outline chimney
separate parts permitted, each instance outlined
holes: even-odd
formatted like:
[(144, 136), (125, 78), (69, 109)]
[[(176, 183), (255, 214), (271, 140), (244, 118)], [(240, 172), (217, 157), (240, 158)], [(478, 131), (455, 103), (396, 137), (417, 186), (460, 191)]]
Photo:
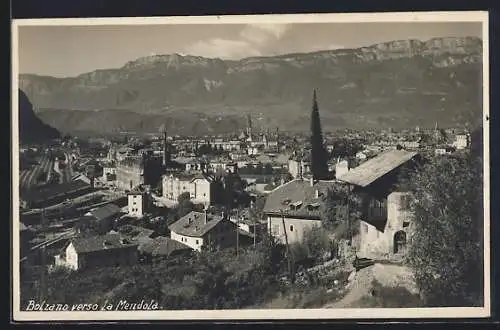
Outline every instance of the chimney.
[(162, 165), (165, 167), (167, 163), (167, 155), (168, 151), (167, 142), (167, 135), (166, 128), (163, 133), (163, 154)]
[(320, 198), (319, 197), (319, 190), (317, 189), (315, 189), (314, 194), (315, 192), (314, 197), (316, 199)]
[(310, 181), (310, 185), (311, 187), (314, 186), (314, 178), (315, 177), (311, 176)]

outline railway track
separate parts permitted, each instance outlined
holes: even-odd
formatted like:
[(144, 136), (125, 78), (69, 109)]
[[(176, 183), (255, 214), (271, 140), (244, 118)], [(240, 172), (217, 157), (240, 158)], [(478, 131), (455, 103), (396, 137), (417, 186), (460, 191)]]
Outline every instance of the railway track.
[(27, 179), (31, 171), (32, 170), (27, 170), (25, 169), (20, 171), (19, 180), (19, 187), (22, 188), (26, 187), (27, 183)]
[(26, 188), (30, 188), (36, 184), (36, 180), (38, 176), (42, 173), (47, 170), (47, 169), (50, 165), (50, 160), (48, 156), (49, 155), (44, 155), (41, 159), (39, 164), (34, 167), (31, 171), (26, 180)]

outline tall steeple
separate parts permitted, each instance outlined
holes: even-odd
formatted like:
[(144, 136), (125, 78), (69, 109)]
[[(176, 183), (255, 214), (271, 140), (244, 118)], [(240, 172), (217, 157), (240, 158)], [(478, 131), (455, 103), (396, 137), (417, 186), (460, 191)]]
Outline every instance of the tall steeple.
[(251, 137), (252, 135), (252, 121), (251, 114), (247, 114), (247, 137)]
[(168, 148), (167, 137), (167, 132), (165, 124), (162, 124), (159, 129), (159, 132), (162, 133), (162, 137), (163, 151), (162, 163), (163, 167), (166, 167), (167, 163), (170, 161), (170, 157)]

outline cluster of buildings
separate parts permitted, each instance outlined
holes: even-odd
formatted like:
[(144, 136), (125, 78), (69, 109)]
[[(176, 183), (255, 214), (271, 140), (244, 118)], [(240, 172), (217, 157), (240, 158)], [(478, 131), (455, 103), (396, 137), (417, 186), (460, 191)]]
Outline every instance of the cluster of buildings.
[[(277, 133), (253, 134), (250, 118), (248, 128), (237, 137), (206, 139), (170, 139), (165, 129), (161, 129), (161, 138), (147, 147), (111, 146), (107, 156), (100, 163), (102, 171), (97, 179), (101, 185), (121, 192), (127, 196), (127, 204), (124, 208), (109, 206), (91, 211), (86, 217), (92, 217), (100, 223), (116, 223), (125, 217), (139, 219), (151, 216), (151, 210), (162, 203), (170, 208), (175, 207), (181, 196), (186, 196), (202, 208), (190, 212), (169, 225), (167, 231), (162, 234), (129, 224), (121, 227), (131, 229), (124, 231), (107, 228), (104, 234), (90, 237), (82, 236), (69, 241), (61, 254), (56, 256), (56, 264), (65, 265), (76, 270), (104, 264), (129, 264), (138, 261), (143, 254), (166, 256), (234, 246), (246, 240), (256, 241), (265, 231), (286, 245), (302, 242), (307, 231), (314, 227), (323, 226), (327, 212), (329, 192), (338, 189), (346, 189), (361, 200), (361, 216), (355, 237), (351, 237), (348, 243), (359, 257), (390, 259), (403, 257), (411, 232), (412, 224), (408, 192), (395, 189), (399, 172), (420, 162), (422, 153), (431, 151), (435, 156), (464, 149), (470, 145), (469, 133), (456, 133), (450, 143), (450, 135), (437, 128), (423, 134), (420, 130), (401, 136), (390, 132), (382, 138), (365, 141), (361, 149), (348, 156), (332, 157), (328, 165), (330, 171), (336, 173), (329, 180), (316, 180), (312, 179), (307, 143), (299, 138), (279, 138)], [(265, 200), (261, 220), (251, 216), (248, 208), (236, 214), (226, 207), (224, 199), (228, 190), (227, 177), (237, 177), (246, 183), (241, 189), (249, 193), (263, 196)], [(339, 233), (332, 233), (332, 240), (346, 239)], [(213, 211), (213, 205), (222, 205), (222, 211)], [(333, 153), (335, 147), (327, 141), (326, 146)], [(358, 133), (354, 138), (363, 139)]]

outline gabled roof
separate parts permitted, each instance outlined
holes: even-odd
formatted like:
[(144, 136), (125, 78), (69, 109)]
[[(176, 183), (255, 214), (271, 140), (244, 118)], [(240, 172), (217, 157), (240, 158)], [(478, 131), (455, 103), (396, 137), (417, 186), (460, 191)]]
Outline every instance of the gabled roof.
[(110, 203), (89, 212), (98, 220), (102, 220), (108, 218), (117, 214), (121, 212), (121, 208), (116, 205), (112, 203)]
[(385, 152), (363, 163), (340, 177), (339, 180), (348, 183), (362, 187), (366, 187), (385, 175), (409, 161), (415, 157), (418, 153), (416, 152), (411, 152), (404, 150), (393, 149)]
[(145, 243), (139, 246), (139, 250), (144, 253), (148, 253), (154, 256), (159, 255), (167, 256), (171, 255), (174, 251), (188, 250), (192, 250), (192, 248), (182, 243), (167, 237), (160, 236), (152, 239)]
[(72, 243), (77, 253), (87, 253), (100, 251), (107, 250), (111, 250), (129, 248), (137, 248), (137, 244), (131, 241), (124, 240), (121, 235), (117, 234), (107, 234), (105, 235), (101, 235), (89, 237), (82, 238), (78, 238), (71, 240), (71, 244)]
[[(218, 224), (224, 220), (223, 216), (208, 214), (201, 212), (192, 211), (168, 227), (171, 231), (177, 234), (193, 237), (202, 237), (211, 230)], [(207, 217), (207, 221), (205, 221), (205, 217)]]
[[(312, 186), (310, 180), (295, 179), (280, 186), (270, 192), (266, 200), (263, 211), (268, 214), (280, 214), (281, 210), (286, 215), (290, 217), (313, 219), (320, 219), (323, 211), (325, 202), (324, 198), (327, 194), (328, 190), (336, 187), (339, 183), (332, 181), (317, 181)], [(318, 198), (316, 198), (316, 189), (318, 192)], [(313, 207), (309, 207), (312, 203)]]

